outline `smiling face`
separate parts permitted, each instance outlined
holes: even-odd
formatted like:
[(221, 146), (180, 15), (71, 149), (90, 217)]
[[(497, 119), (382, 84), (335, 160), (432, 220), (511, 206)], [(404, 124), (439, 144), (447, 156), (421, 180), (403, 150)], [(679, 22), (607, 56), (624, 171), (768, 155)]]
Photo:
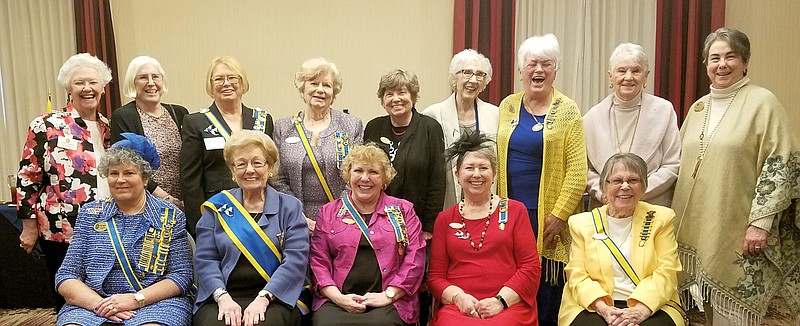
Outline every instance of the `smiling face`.
[[(242, 88), (241, 77), (237, 75), (237, 73), (225, 64), (217, 64), (212, 71), (211, 77), (212, 89), (212, 96), (216, 102), (240, 100), (244, 92)], [(220, 85), (212, 81), (220, 78), (222, 79)], [(231, 76), (239, 78), (234, 78), (235, 83), (231, 82), (230, 78)]]
[(263, 192), (267, 184), (269, 174), (272, 167), (268, 162), (262, 150), (257, 145), (249, 145), (238, 150), (233, 156), (234, 157), (231, 169), (237, 184), (244, 192)]
[(134, 82), (136, 93), (136, 99), (140, 101), (157, 104), (160, 103), (160, 99), (164, 92), (163, 88), (164, 86), (163, 77), (154, 64), (148, 63), (142, 66), (137, 72)]
[(351, 190), (353, 200), (363, 204), (372, 204), (376, 203), (385, 185), (382, 168), (378, 164), (356, 161), (351, 164), (349, 183)]
[(621, 99), (625, 101), (629, 101), (639, 94), (647, 80), (649, 73), (633, 56), (629, 56), (618, 61), (616, 68), (609, 72), (609, 76), (610, 82), (613, 87), (615, 94)]
[(109, 166), (107, 174), (107, 179), (111, 195), (117, 202), (130, 204), (139, 202), (144, 196), (146, 180), (137, 166), (131, 163), (116, 164), (118, 165)]
[(707, 74), (714, 88), (721, 89), (726, 88), (741, 80), (744, 76), (748, 64), (743, 61), (742, 57), (733, 50), (727, 41), (720, 40), (715, 42), (710, 46), (706, 60)]
[(556, 68), (554, 59), (543, 58), (527, 57), (523, 68), (520, 73), (524, 91), (527, 98), (536, 99), (540, 99), (550, 95), (552, 89), (552, 85), (556, 77)]
[(81, 112), (96, 112), (100, 102), (104, 86), (99, 73), (95, 68), (88, 66), (82, 66), (74, 70), (67, 90), (71, 97), (74, 108)]
[[(488, 81), (488, 77), (479, 62), (470, 62), (461, 67), (461, 72), (455, 74), (456, 80), (455, 79), (456, 94), (457, 98), (464, 100), (475, 101), (479, 95), (485, 88)], [(464, 71), (471, 72), (474, 74), (468, 78), (465, 75)], [(481, 77), (478, 75), (483, 75), (486, 77)]]
[(639, 174), (631, 170), (622, 163), (615, 163), (605, 180), (603, 192), (608, 202), (608, 213), (616, 217), (626, 217), (632, 215), (640, 199), (644, 193), (645, 188)]
[(407, 121), (406, 119), (411, 115), (414, 104), (412, 100), (411, 94), (405, 86), (398, 89), (387, 89), (382, 96), (382, 105), (393, 121)]
[(304, 82), (301, 93), (305, 102), (310, 109), (324, 110), (330, 108), (335, 98), (333, 84), (333, 76), (329, 73), (323, 73), (310, 80)]
[(465, 195), (478, 197), (488, 195), (491, 191), (491, 186), (495, 176), (495, 172), (489, 159), (481, 156), (473, 152), (467, 152), (459, 168), (456, 172), (457, 179), (463, 190)]

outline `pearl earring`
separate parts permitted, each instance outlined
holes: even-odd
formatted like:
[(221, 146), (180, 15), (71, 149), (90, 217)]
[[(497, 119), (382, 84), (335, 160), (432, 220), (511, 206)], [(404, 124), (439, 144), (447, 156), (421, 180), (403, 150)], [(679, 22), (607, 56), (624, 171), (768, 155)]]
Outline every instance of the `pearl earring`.
[(609, 83), (608, 87), (610, 88), (608, 89), (613, 89), (613, 84)]

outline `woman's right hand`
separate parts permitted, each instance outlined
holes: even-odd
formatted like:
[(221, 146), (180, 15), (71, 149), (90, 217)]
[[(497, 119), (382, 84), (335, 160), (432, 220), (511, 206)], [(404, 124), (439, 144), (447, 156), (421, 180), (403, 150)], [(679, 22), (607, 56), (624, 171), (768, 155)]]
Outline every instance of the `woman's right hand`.
[(456, 305), (461, 313), (475, 318), (480, 318), (477, 312), (476, 305), (479, 301), (473, 296), (469, 294), (465, 293), (460, 293), (456, 298), (455, 302), (452, 304)]
[(237, 326), (241, 325), (242, 321), (242, 310), (240, 306), (232, 299), (230, 295), (226, 293), (221, 296), (218, 300), (218, 320), (224, 321), (226, 325), (233, 326)]
[(366, 310), (366, 306), (363, 302), (366, 298), (366, 297), (354, 294), (349, 294), (345, 295), (340, 295), (333, 299), (332, 300), (333, 302), (346, 311), (350, 313), (362, 313)]
[(316, 222), (315, 220), (312, 220), (306, 217), (305, 217), (309, 231), (309, 232), (313, 232), (315, 228)]
[(35, 219), (23, 219), (23, 230), (20, 236), (20, 247), (26, 251), (29, 255), (32, 252), (33, 248), (38, 240), (38, 231), (37, 227), (38, 221)]
[(619, 323), (621, 320), (619, 317), (622, 312), (622, 310), (613, 306), (608, 306), (602, 298), (598, 298), (593, 304), (593, 310), (605, 320), (608, 325), (616, 325), (615, 322)]

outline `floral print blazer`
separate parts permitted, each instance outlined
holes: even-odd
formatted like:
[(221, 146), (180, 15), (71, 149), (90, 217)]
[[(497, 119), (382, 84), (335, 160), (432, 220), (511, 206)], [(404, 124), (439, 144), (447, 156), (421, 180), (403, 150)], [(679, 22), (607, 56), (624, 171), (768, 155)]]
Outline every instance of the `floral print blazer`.
[[(96, 194), (99, 159), (96, 155), (86, 123), (69, 103), (66, 110), (49, 113), (34, 119), (29, 126), (28, 136), (23, 148), (17, 180), (17, 193), (18, 215), (20, 219), (37, 218), (40, 236), (49, 241), (68, 242), (72, 239), (72, 230), (80, 205), (94, 200)], [(101, 114), (97, 113), (100, 130), (105, 148), (110, 147), (110, 132), (108, 120)]]

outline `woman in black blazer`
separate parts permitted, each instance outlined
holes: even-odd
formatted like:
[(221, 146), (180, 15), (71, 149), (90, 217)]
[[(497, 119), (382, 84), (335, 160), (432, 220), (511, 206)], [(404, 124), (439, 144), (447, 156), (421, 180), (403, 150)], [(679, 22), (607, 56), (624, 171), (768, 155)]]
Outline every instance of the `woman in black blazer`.
[(185, 202), (185, 212), (187, 219), (187, 229), (193, 236), (201, 214), (200, 208), (204, 201), (220, 191), (237, 187), (223, 157), (223, 148), (232, 133), (244, 129), (264, 132), (271, 137), (274, 129), (272, 116), (260, 108), (251, 109), (242, 104), (242, 97), (249, 89), (249, 82), (242, 66), (234, 57), (220, 56), (213, 60), (207, 75), (206, 90), (213, 100), (210, 107), (188, 115), (184, 118), (182, 132), (183, 142), (180, 154), (180, 170), (182, 190)]
[(181, 105), (161, 103), (161, 96), (167, 92), (166, 76), (162, 66), (156, 59), (148, 56), (140, 56), (133, 59), (130, 63), (123, 81), (123, 95), (135, 99), (114, 111), (111, 122), (111, 142), (115, 143), (123, 139), (121, 133), (130, 132), (147, 137), (155, 143), (161, 162), (160, 168), (154, 172), (147, 185), (147, 189), (154, 195), (172, 203), (182, 209), (184, 208), (180, 186), (179, 165), (179, 155), (181, 148), (181, 126), (183, 118), (189, 111)]

